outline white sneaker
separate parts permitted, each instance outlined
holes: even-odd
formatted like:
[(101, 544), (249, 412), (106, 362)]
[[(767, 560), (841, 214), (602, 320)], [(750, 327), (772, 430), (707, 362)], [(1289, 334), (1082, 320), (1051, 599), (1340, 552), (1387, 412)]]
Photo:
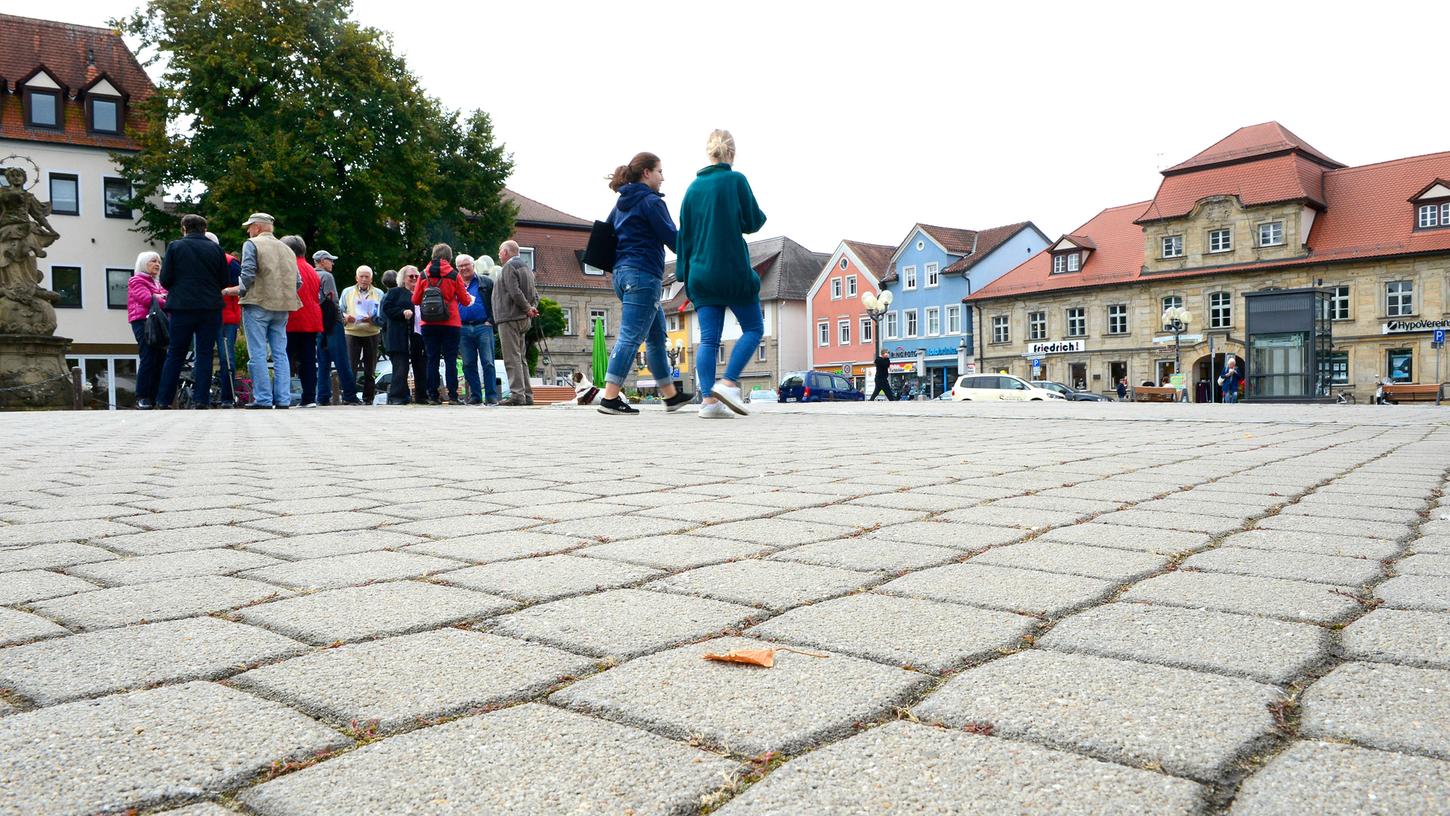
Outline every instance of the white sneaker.
[(725, 386), (718, 382), (712, 386), (711, 395), (715, 397), (731, 411), (742, 416), (750, 415), (750, 411), (743, 398), (739, 387)]
[(714, 419), (734, 419), (734, 414), (723, 402), (703, 403), (698, 414), (701, 418)]

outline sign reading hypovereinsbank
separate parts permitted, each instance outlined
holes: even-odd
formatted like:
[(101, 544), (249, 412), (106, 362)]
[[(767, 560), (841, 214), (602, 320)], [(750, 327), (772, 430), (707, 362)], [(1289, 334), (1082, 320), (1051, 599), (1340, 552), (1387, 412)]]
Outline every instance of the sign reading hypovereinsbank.
[(1083, 340), (1067, 340), (1065, 341), (1039, 342), (1029, 343), (1025, 356), (1032, 357), (1048, 354), (1075, 353), (1084, 351), (1085, 344)]
[(1420, 320), (1389, 320), (1382, 324), (1382, 334), (1414, 333), (1419, 332), (1430, 332), (1440, 329), (1450, 329), (1450, 319), (1424, 319)]

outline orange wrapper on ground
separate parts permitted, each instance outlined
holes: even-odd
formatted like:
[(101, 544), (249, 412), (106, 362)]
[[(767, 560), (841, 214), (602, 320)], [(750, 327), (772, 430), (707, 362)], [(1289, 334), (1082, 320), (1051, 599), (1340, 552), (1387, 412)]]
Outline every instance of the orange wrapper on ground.
[(755, 665), (768, 668), (773, 667), (776, 650), (769, 648), (765, 649), (744, 649), (732, 650), (723, 654), (707, 653), (703, 655), (704, 659), (714, 661)]

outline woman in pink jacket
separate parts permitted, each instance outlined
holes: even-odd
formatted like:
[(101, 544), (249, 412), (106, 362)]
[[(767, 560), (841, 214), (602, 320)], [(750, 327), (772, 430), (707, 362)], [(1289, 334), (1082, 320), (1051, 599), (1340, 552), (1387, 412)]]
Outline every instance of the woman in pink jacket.
[(145, 322), (154, 300), (159, 300), (159, 305), (165, 306), (166, 291), (157, 280), (161, 269), (161, 260), (158, 252), (146, 251), (137, 256), (133, 275), (128, 282), (127, 316), (138, 345), (139, 362), (137, 372), (135, 395), (136, 399), (135, 406), (140, 411), (153, 409), (158, 389), (161, 370), (167, 351), (166, 346), (151, 346), (146, 343), (145, 332)]

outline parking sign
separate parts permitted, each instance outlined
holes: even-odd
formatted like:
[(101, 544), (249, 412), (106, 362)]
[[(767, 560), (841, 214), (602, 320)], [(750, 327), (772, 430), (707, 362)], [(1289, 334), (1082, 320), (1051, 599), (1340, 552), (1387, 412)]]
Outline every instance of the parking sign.
[(1446, 331), (1443, 329), (1436, 329), (1433, 333), (1432, 341), (1436, 346), (1440, 346), (1445, 343), (1446, 335)]

